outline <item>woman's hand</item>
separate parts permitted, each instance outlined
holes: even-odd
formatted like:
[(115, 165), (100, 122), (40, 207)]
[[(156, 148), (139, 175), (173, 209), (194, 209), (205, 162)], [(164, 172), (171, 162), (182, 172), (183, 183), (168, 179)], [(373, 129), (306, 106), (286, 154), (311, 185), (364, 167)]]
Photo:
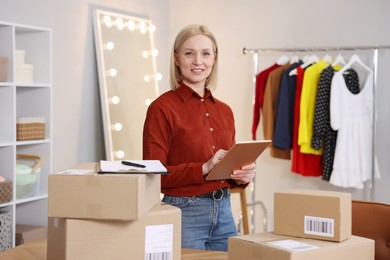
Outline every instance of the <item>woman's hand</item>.
[(235, 181), (237, 185), (241, 185), (245, 184), (250, 183), (255, 176), (256, 172), (256, 165), (257, 164), (253, 163), (252, 164), (244, 166), (239, 170), (234, 170), (231, 176), (234, 181), (235, 179)]
[(205, 163), (204, 163), (202, 167), (203, 175), (207, 175), (214, 167), (217, 163), (219, 163), (222, 158), (224, 157), (227, 152), (227, 150), (220, 149)]

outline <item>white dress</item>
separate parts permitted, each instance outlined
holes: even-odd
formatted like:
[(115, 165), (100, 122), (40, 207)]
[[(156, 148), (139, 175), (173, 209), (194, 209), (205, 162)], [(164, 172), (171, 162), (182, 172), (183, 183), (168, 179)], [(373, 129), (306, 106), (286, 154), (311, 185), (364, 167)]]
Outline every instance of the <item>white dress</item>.
[[(373, 145), (373, 99), (374, 95), (373, 82), (373, 75), (372, 71), (366, 71), (367, 76), (363, 86), (358, 94), (352, 94), (348, 89), (342, 74), (347, 68), (345, 67), (335, 74), (332, 80), (330, 100), (330, 119), (332, 128), (338, 131), (336, 145), (333, 169), (330, 180), (330, 183), (336, 186), (347, 188), (355, 188), (362, 189), (364, 186), (364, 182), (372, 178)], [(375, 161), (375, 178), (379, 178), (379, 172)]]

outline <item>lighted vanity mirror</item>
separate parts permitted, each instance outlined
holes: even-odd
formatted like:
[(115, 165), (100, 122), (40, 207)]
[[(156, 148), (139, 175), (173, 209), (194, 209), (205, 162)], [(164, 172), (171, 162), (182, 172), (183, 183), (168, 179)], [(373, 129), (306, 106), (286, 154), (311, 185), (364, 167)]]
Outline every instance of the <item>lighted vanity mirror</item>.
[(153, 38), (154, 26), (150, 20), (133, 16), (101, 10), (96, 10), (94, 16), (94, 27), (99, 79), (99, 85), (101, 101), (106, 155), (106, 160), (137, 159), (142, 159), (142, 133), (144, 120), (148, 105), (158, 96), (158, 82), (162, 77), (156, 70), (155, 56), (159, 53), (154, 47)]

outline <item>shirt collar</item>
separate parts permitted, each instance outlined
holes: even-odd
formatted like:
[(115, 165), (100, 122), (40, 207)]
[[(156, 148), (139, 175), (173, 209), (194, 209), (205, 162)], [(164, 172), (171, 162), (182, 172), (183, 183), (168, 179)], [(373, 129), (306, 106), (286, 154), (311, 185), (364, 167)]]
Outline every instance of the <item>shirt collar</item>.
[(180, 83), (180, 87), (174, 90), (179, 97), (184, 101), (186, 101), (190, 99), (192, 95), (193, 96), (199, 98), (210, 98), (211, 101), (215, 102), (214, 98), (210, 90), (208, 89), (205, 90), (205, 94), (204, 97), (199, 96), (199, 94), (189, 87), (183, 83)]

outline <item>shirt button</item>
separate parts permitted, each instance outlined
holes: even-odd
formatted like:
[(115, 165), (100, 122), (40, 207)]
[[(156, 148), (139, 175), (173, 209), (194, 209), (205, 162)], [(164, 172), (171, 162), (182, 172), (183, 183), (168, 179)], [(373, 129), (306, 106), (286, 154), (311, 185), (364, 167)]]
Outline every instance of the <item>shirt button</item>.
[(209, 113), (204, 114), (208, 117), (209, 115)]
[(210, 127), (210, 131), (213, 131), (215, 129), (211, 128)]
[(202, 99), (199, 101), (204, 102), (204, 98), (200, 98)]
[(212, 149), (214, 150), (216, 148), (213, 144)]
[(223, 179), (221, 182), (222, 183), (224, 183)]

